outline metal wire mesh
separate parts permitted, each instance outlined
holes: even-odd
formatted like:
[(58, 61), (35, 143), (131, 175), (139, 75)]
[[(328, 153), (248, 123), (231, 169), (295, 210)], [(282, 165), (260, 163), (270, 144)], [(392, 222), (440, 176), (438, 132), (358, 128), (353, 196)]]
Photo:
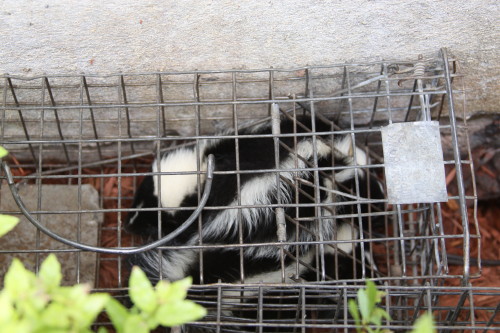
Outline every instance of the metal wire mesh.
[[(439, 121), (444, 150), (447, 179), (455, 178), (459, 188), (448, 188), (448, 199), (459, 204), (461, 220), (459, 229), (450, 227), (442, 215), (443, 203), (392, 205), (384, 198), (371, 198), (382, 210), (359, 208), (366, 204), (359, 185), (350, 193), (349, 202), (321, 202), (319, 178), (322, 172), (340, 172), (347, 166), (322, 168), (316, 155), (306, 166), (314, 175), (309, 181), (296, 177), (290, 181), (297, 198), (286, 205), (275, 203), (268, 206), (276, 212), (285, 206), (288, 210), (284, 220), (299, 229), (308, 221), (321, 221), (321, 209), (329, 210), (339, 220), (365, 224), (364, 231), (349, 241), (321, 239), (319, 231), (309, 231), (313, 237), (308, 241), (315, 254), (314, 278), (305, 280), (287, 270), (283, 263), (286, 257), (297, 272), (306, 264), (286, 246), (296, 249), (302, 241), (285, 239), (250, 241), (242, 236), (241, 226), (238, 241), (233, 243), (205, 243), (201, 237), (197, 244), (163, 243), (156, 251), (194, 251), (201, 259), (215, 249), (272, 248), (281, 255), (281, 281), (268, 282), (249, 279), (243, 258), (227, 270), (236, 270), (235, 281), (204, 281), (203, 258), (190, 296), (209, 309), (209, 316), (189, 327), (217, 331), (347, 332), (355, 328), (346, 306), (366, 278), (375, 279), (386, 294), (383, 306), (394, 319), (384, 325), (393, 330), (407, 330), (422, 311), (433, 311), (439, 331), (468, 331), (493, 330), (499, 308), (479, 309), (490, 311), (490, 321), (475, 320), (474, 297), (478, 295), (498, 295), (500, 291), (472, 287), (471, 280), (481, 275), (480, 238), (475, 217), (476, 196), (463, 187), (462, 168), (472, 168), (465, 123), (462, 78), (456, 71), (456, 62), (442, 50), (440, 57), (409, 62), (379, 62), (284, 69), (135, 73), (104, 75), (50, 75), (30, 78), (4, 75), (0, 78), (1, 104), (0, 142), (11, 152), (4, 164), (2, 189), (15, 192), (31, 184), (35, 194), (35, 204), (25, 210), (23, 214), (45, 226), (56, 215), (76, 217), (76, 223), (54, 226), (51, 231), (77, 244), (44, 243), (45, 234), (34, 228), (29, 241), (1, 246), (0, 255), (5, 263), (13, 256), (21, 256), (36, 269), (46, 254), (68, 255), (63, 263), (70, 268), (65, 276), (67, 283), (86, 281), (83, 257), (96, 252), (94, 290), (109, 291), (121, 298), (126, 287), (128, 268), (124, 260), (128, 247), (140, 245), (143, 241), (122, 230), (129, 217), (146, 209), (132, 206), (133, 197), (145, 177), (159, 175), (150, 169), (154, 160), (181, 147), (199, 147), (207, 140), (233, 140), (238, 156), (238, 142), (267, 137), (245, 129), (270, 120), (275, 107), (283, 119), (292, 119), (296, 127), (300, 115), (306, 114), (329, 126), (329, 132), (318, 133), (313, 122), (300, 131), (267, 135), (279, 147), (293, 151), (297, 146), (286, 147), (285, 139), (307, 137), (333, 142), (339, 136), (348, 136), (369, 158), (366, 165), (350, 167), (374, 176), (385, 186), (380, 129), (389, 124), (430, 118)], [(348, 267), (337, 258), (334, 267), (335, 277), (324, 273), (325, 247), (339, 248), (343, 244), (361, 247), (367, 255), (348, 257), (351, 278), (342, 278), (337, 274)], [(76, 208), (63, 207), (47, 210), (42, 202), (46, 185), (76, 186)], [(98, 242), (91, 248), (79, 247), (85, 238), (85, 213), (103, 216), (103, 222), (97, 225)], [(310, 205), (316, 213), (311, 216), (289, 215), (290, 209), (300, 210), (299, 192), (308, 186), (311, 190)], [(99, 195), (97, 208), (83, 205), (84, 185), (91, 185)], [(241, 194), (241, 180), (246, 171), (238, 166), (232, 171), (218, 172), (216, 160), (214, 176), (235, 175), (237, 192)], [(197, 193), (200, 201), (204, 190), (203, 172), (198, 164)], [(464, 247), (460, 258), (450, 256), (448, 249), (458, 243)], [(258, 172), (280, 176), (285, 170), (272, 167)], [(230, 208), (206, 205), (201, 214)], [(241, 199), (232, 209), (238, 211), (254, 208), (242, 203)], [(194, 225), (202, 229), (202, 217), (194, 217)], [(453, 306), (440, 302), (446, 297), (455, 299)], [(2, 208), (2, 213), (19, 214), (18, 210)], [(351, 211), (338, 210), (343, 205), (354, 207)], [(106, 249), (115, 249), (122, 254), (106, 253)], [(458, 282), (459, 287), (451, 287), (449, 281)], [(58, 202), (58, 196), (44, 199)]]

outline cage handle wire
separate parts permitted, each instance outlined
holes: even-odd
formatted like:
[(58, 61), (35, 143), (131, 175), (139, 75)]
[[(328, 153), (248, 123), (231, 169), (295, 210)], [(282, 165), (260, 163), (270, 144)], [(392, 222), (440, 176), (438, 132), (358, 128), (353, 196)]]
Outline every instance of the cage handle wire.
[(4, 160), (2, 163), (2, 167), (5, 173), (9, 187), (15, 201), (23, 215), (38, 229), (50, 237), (60, 242), (78, 249), (100, 253), (115, 254), (132, 254), (151, 250), (163, 245), (172, 240), (185, 230), (196, 220), (206, 204), (211, 191), (213, 176), (215, 165), (214, 157), (211, 153), (208, 157), (206, 178), (202, 197), (199, 204), (193, 213), (176, 229), (167, 235), (151, 243), (137, 247), (129, 247), (125, 248), (121, 247), (109, 248), (97, 247), (84, 244), (67, 239), (49, 230), (36, 219), (32, 216), (24, 204), (21, 198), (14, 182), (10, 168)]

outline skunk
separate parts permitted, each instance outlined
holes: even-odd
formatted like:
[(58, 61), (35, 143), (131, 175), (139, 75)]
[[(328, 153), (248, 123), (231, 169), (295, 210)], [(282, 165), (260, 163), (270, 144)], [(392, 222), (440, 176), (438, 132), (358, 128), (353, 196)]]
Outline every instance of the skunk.
[[(153, 282), (160, 278), (172, 281), (192, 275), (194, 284), (227, 283), (272, 283), (362, 278), (362, 271), (369, 277), (373, 264), (367, 253), (362, 253), (356, 243), (347, 241), (359, 238), (362, 229), (367, 229), (369, 212), (382, 210), (384, 196), (382, 187), (376, 176), (367, 167), (368, 157), (362, 149), (354, 145), (351, 134), (341, 135), (332, 131), (330, 123), (304, 115), (294, 119), (284, 118), (280, 120), (279, 150), (275, 151), (275, 140), (270, 122), (225, 133), (229, 137), (197, 141), (197, 145), (169, 151), (153, 162), (151, 174), (146, 176), (137, 191), (125, 226), (129, 232), (141, 236), (144, 242), (150, 242), (168, 234), (181, 225), (191, 214), (196, 207), (204, 184), (208, 155), (213, 154), (215, 158), (215, 169), (212, 186), (206, 207), (201, 214), (201, 223), (195, 223), (168, 244), (177, 249), (154, 250), (132, 255), (129, 259), (130, 264), (139, 266)], [(275, 207), (282, 207), (285, 213), (285, 239), (278, 237)], [(260, 245), (239, 247), (231, 245), (256, 243)], [(191, 246), (208, 246), (201, 251)], [(369, 268), (363, 270), (362, 261)], [(308, 129), (315, 128), (314, 134)]]

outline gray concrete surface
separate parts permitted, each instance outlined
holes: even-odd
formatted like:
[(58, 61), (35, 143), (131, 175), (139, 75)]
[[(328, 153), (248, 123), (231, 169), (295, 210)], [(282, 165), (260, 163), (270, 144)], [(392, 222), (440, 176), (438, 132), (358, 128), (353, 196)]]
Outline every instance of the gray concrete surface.
[(418, 54), (433, 57), (441, 47), (448, 47), (451, 54), (461, 61), (460, 72), (467, 75), (467, 100), (469, 113), (499, 111), (500, 91), (500, 53), (498, 49), (500, 39), (499, 2), (495, 0), (415, 1), (364, 0), (342, 1), (232, 1), (228, 0), (146, 1), (139, 0), (123, 2), (118, 0), (98, 1), (60, 0), (33, 1), (27, 0), (2, 0), (0, 4), (0, 72), (29, 75), (63, 73), (104, 73), (173, 70), (287, 67), (371, 60), (415, 60)]
[[(89, 185), (81, 185), (81, 200), (79, 205), (78, 198), (78, 185), (42, 185), (39, 193), (37, 185), (20, 185), (19, 192), (27, 208), (32, 212), (39, 210), (46, 212), (32, 215), (39, 220), (48, 228), (59, 235), (74, 241), (80, 240), (84, 244), (96, 246), (98, 239), (98, 227), (103, 219), (102, 213), (91, 212), (99, 208), (99, 197), (97, 191)], [(9, 254), (1, 254), (0, 259), (0, 285), (13, 257), (19, 258), (29, 270), (35, 270), (37, 262), (41, 263), (47, 255), (42, 252), (46, 250), (50, 252), (70, 248), (41, 233), (37, 233), (37, 229), (23, 216), (20, 216), (21, 222), (9, 233), (0, 239), (0, 249), (20, 252)], [(96, 267), (96, 253), (58, 252), (55, 254), (61, 263), (63, 275), (63, 284), (67, 285), (77, 283), (89, 283), (94, 286)], [(0, 212), (10, 214), (20, 211), (13, 199), (8, 186), (2, 186), (0, 193)], [(79, 210), (90, 210), (88, 213), (71, 213)], [(32, 251), (43, 250), (38, 256)], [(40, 209), (37, 209), (39, 197), (40, 199)], [(57, 212), (67, 212), (62, 214)]]

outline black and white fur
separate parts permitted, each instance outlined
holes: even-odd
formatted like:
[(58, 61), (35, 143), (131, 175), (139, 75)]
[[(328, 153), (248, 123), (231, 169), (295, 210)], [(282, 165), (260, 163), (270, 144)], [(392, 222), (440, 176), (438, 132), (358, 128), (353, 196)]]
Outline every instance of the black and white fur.
[[(139, 235), (147, 242), (168, 234), (184, 222), (198, 204), (199, 190), (203, 190), (204, 176), (207, 166), (207, 155), (215, 155), (215, 177), (206, 207), (228, 207), (203, 211), (201, 227), (195, 223), (167, 246), (192, 246), (201, 244), (239, 244), (241, 236), (244, 244), (278, 242), (275, 210), (269, 206), (277, 203), (278, 192), (282, 204), (304, 204), (314, 204), (315, 189), (303, 180), (314, 183), (314, 173), (311, 169), (316, 155), (318, 168), (328, 168), (319, 172), (320, 202), (325, 205), (342, 202), (347, 204), (317, 209), (312, 205), (299, 207), (300, 227), (286, 220), (286, 237), (289, 242), (300, 241), (300, 245), (284, 245), (285, 250), (297, 257), (286, 256), (282, 267), (280, 247), (275, 246), (227, 247), (203, 250), (203, 281), (200, 281), (200, 250), (193, 249), (151, 251), (134, 255), (130, 258), (131, 264), (140, 266), (153, 282), (160, 277), (171, 281), (192, 275), (194, 283), (240, 282), (243, 274), (245, 283), (281, 283), (283, 268), (288, 283), (291, 277), (314, 282), (318, 277), (318, 246), (307, 243), (313, 241), (353, 240), (359, 237), (358, 218), (341, 218), (336, 216), (369, 212), (369, 204), (348, 204), (350, 202), (365, 198), (380, 199), (384, 197), (380, 184), (373, 175), (360, 168), (369, 162), (364, 150), (354, 146), (350, 135), (332, 135), (330, 124), (315, 120), (316, 132), (331, 132), (321, 136), (282, 136), (279, 141), (295, 149), (295, 154), (281, 147), (279, 151), (279, 165), (281, 181), (277, 182), (276, 173), (250, 171), (276, 169), (273, 136), (257, 137), (272, 134), (271, 124), (266, 124), (239, 130), (237, 141), (239, 156), (236, 156), (236, 139), (230, 138), (199, 141), (198, 147), (181, 148), (163, 155), (160, 160), (153, 162), (152, 171), (174, 173), (167, 175), (147, 175), (136, 193), (132, 208), (149, 208), (130, 213), (126, 226), (129, 231)], [(361, 267), (353, 262), (352, 256), (360, 257), (352, 243), (343, 242), (333, 246), (323, 246), (325, 273), (331, 279), (361, 278)], [(294, 126), (293, 121), (283, 119), (280, 126), (281, 134), (308, 133), (300, 126)], [(313, 118), (306, 116), (296, 118), (310, 129)], [(292, 217), (296, 215), (296, 207), (285, 207), (285, 213)], [(241, 171), (238, 197), (238, 181), (235, 173), (237, 160)], [(158, 229), (158, 207), (161, 208), (161, 234)], [(299, 277), (295, 276), (298, 259), (306, 265), (299, 265)], [(292, 184), (298, 180), (299, 192)], [(244, 274), (240, 272), (242, 254)], [(357, 197), (356, 184), (360, 190)], [(361, 221), (366, 226), (366, 218)], [(244, 208), (231, 208), (240, 205)]]

